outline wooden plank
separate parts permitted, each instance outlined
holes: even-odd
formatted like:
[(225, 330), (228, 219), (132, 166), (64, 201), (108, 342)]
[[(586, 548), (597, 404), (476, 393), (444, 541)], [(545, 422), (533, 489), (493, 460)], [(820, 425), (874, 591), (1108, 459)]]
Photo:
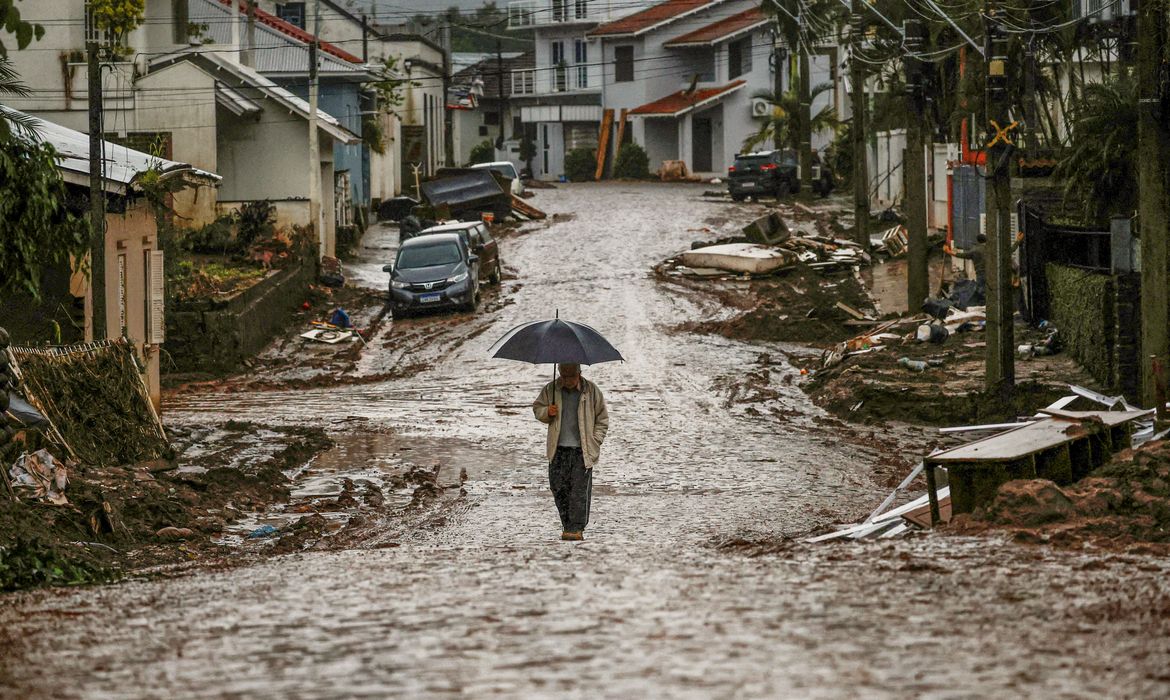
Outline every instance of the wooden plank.
[[(923, 528), (928, 529), (932, 527), (931, 523), (930, 504), (926, 503), (908, 511), (901, 516), (904, 520)], [(950, 521), (952, 515), (951, 504), (951, 499), (948, 493), (943, 496), (943, 490), (940, 490), (938, 503), (940, 522), (946, 523)]]
[(623, 144), (628, 114), (628, 108), (622, 108), (620, 112), (615, 148), (615, 155), (619, 151)]
[(546, 213), (529, 204), (524, 200), (513, 194), (511, 196), (511, 208), (515, 211), (531, 219), (539, 220), (546, 218)]
[(603, 175), (609, 143), (610, 135), (612, 128), (614, 116), (614, 111), (611, 107), (604, 110), (599, 136), (599, 143), (597, 153), (597, 162), (595, 174), (595, 180), (601, 180)]

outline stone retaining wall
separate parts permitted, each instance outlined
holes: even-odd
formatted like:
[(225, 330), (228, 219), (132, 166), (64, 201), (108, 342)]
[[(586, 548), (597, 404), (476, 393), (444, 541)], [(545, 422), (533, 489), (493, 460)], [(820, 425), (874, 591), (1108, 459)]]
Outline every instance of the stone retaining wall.
[(310, 258), (283, 270), (275, 271), (256, 284), (231, 296), (183, 303), (168, 313), (166, 348), (174, 364), (164, 362), (164, 372), (228, 372), (238, 368), (243, 361), (259, 352), (288, 322), (290, 314), (304, 302), (308, 286), (315, 277), (316, 261)]

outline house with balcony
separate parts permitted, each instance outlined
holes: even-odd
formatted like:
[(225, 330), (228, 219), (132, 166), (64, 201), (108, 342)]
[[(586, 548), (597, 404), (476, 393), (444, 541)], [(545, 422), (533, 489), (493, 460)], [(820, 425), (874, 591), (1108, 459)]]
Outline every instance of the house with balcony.
[(534, 66), (512, 71), (510, 102), (519, 109), (521, 121), (538, 148), (533, 164), (534, 177), (554, 180), (564, 173), (564, 158), (566, 153), (576, 148), (597, 148), (602, 116), (603, 67), (599, 53), (600, 45), (588, 34), (599, 26), (652, 5), (652, 0), (516, 0), (508, 4), (509, 28), (534, 30)]
[(512, 104), (512, 76), (519, 74), (531, 75), (534, 64), (534, 53), (530, 51), (521, 53), (505, 53), (481, 57), (452, 76), (448, 107), (451, 112), (453, 148), (457, 166), (469, 162), (472, 149), (486, 140), (494, 143), (496, 160), (510, 160), (520, 172), (525, 168), (519, 157), (519, 143), (525, 132), (519, 109)]
[(620, 116), (624, 110), (631, 122), (624, 133), (646, 150), (653, 171), (667, 160), (682, 160), (693, 173), (725, 172), (746, 138), (760, 126), (752, 114), (752, 94), (773, 88), (774, 75), (770, 60), (774, 47), (768, 20), (756, 2), (720, 0), (669, 0), (592, 30), (588, 35), (599, 42), (604, 74), (603, 107)]
[[(198, 226), (249, 201), (268, 199), (276, 205), (279, 226), (311, 224), (309, 200), (311, 167), (320, 169), (322, 190), (320, 229), (326, 253), (336, 232), (334, 144), (358, 145), (360, 137), (323, 109), (318, 112), (319, 162), (309, 163), (309, 104), (276, 81), (289, 78), (308, 64), (308, 44), (303, 32), (274, 16), (261, 14), (249, 22), (232, 0), (147, 0), (144, 23), (123, 39), (103, 65), (102, 113), (107, 137), (223, 177), (220, 188), (194, 187), (174, 196), (177, 223)], [(6, 100), (10, 106), (79, 131), (87, 130), (89, 101), (84, 60), (88, 4), (68, 0), (45, 0), (22, 8), (25, 20), (45, 22), (45, 36), (30, 50), (9, 53), (21, 78), (38, 88), (31, 96)], [(363, 67), (323, 46), (320, 55), (321, 72), (345, 82), (362, 79)]]

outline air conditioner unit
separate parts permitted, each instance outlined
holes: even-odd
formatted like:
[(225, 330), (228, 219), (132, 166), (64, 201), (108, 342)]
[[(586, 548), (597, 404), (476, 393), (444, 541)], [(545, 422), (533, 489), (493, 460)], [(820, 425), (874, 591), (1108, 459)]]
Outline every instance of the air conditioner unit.
[(772, 108), (771, 104), (767, 100), (760, 98), (753, 98), (750, 106), (752, 118), (766, 118), (771, 114)]

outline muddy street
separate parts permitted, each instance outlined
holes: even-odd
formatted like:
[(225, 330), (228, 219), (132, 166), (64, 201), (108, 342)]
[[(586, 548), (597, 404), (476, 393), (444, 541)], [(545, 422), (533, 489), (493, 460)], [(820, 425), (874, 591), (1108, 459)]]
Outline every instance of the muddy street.
[[(534, 202), (554, 217), (526, 224), (500, 242), (506, 277), (499, 295), (464, 323), (437, 316), (385, 322), (356, 363), (353, 375), (377, 380), (317, 382), (309, 388), (178, 393), (167, 405), (167, 422), (179, 425), (221, 419), (323, 427), (337, 443), (299, 488), (326, 492), (355, 474), (379, 484), (379, 473), (401, 459), (438, 468), (465, 491), (425, 522), (373, 533), (344, 551), (295, 553), (245, 567), (81, 589), (51, 589), (4, 596), (0, 612), (0, 696), (11, 697), (858, 697), (1158, 697), (1170, 693), (1170, 562), (1137, 552), (1071, 551), (998, 539), (931, 536), (817, 547), (784, 539), (867, 513), (889, 493), (873, 472), (884, 456), (864, 432), (846, 430), (810, 403), (787, 356), (800, 348), (750, 343), (674, 330), (685, 321), (717, 319), (728, 310), (656, 280), (652, 266), (697, 241), (729, 235), (762, 207), (702, 199), (704, 186), (614, 183), (543, 189)], [(552, 368), (489, 359), (490, 344), (514, 325), (555, 314), (597, 327), (628, 360), (585, 370), (606, 394), (612, 426), (595, 473), (591, 519), (584, 543), (561, 542), (544, 459), (544, 428), (532, 418), (530, 404)], [(381, 290), (385, 282), (368, 259), (355, 279)], [(746, 389), (741, 378), (750, 370), (759, 379)], [(418, 371), (394, 373), (405, 362)]]

